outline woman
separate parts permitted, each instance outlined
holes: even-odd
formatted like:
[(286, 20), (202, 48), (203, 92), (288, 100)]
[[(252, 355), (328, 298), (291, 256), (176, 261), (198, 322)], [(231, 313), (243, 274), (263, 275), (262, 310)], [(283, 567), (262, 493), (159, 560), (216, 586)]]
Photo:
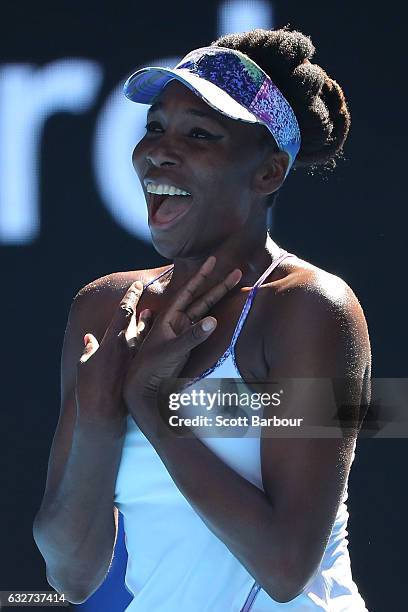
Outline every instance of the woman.
[[(367, 609), (352, 578), (347, 547), (347, 482), (363, 407), (369, 402), (370, 346), (364, 314), (352, 290), (340, 279), (281, 249), (267, 233), (267, 213), (292, 166), (331, 164), (343, 147), (351, 121), (341, 87), (311, 60), (315, 50), (309, 38), (290, 30), (257, 31), (228, 35), (187, 55), (174, 70), (149, 68), (136, 72), (126, 83), (125, 92), (134, 102), (150, 103), (146, 134), (135, 147), (132, 161), (145, 192), (153, 243), (158, 252), (175, 263), (160, 269), (111, 274), (81, 289), (72, 306), (64, 342), (62, 365), (62, 409), (52, 447), (45, 495), (34, 525), (35, 540), (45, 558), (49, 583), (74, 603), (85, 601), (101, 584), (109, 568), (116, 537), (118, 507), (123, 514), (129, 558), (125, 583), (134, 595), (128, 611), (240, 611), (299, 610), (362, 611)], [(251, 392), (279, 380), (286, 395), (282, 407), (264, 406), (263, 417), (295, 416), (312, 428), (317, 425), (321, 435), (277, 435), (272, 426), (249, 425), (235, 437), (205, 436), (200, 428), (170, 422), (170, 410), (161, 403), (162, 386), (178, 377), (193, 379), (186, 390), (208, 378), (237, 378)], [(336, 378), (335, 396), (341, 398), (336, 435), (330, 435), (334, 403), (326, 382)]]

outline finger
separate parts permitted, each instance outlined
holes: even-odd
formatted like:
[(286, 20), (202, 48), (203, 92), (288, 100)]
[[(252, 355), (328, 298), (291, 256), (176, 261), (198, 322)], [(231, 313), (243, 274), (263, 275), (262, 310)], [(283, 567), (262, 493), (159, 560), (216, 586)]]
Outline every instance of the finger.
[(99, 349), (99, 344), (96, 338), (92, 334), (88, 333), (84, 335), (84, 341), (85, 347), (80, 359), (80, 363), (84, 363)]
[(151, 310), (149, 309), (144, 309), (140, 314), (138, 323), (137, 328), (137, 332), (138, 336), (146, 334), (148, 329), (150, 328), (153, 321), (153, 314)]
[(224, 279), (214, 287), (209, 290), (209, 291), (198, 298), (192, 305), (188, 307), (185, 313), (192, 321), (198, 321), (219, 301), (239, 282), (242, 276), (241, 270), (235, 269)]
[(177, 338), (176, 342), (178, 351), (184, 355), (207, 339), (214, 331), (217, 325), (217, 320), (213, 317), (210, 316), (195, 324), (183, 334)]
[(166, 314), (166, 318), (171, 318), (178, 312), (184, 312), (187, 306), (191, 304), (195, 297), (199, 289), (208, 279), (215, 265), (216, 261), (216, 256), (210, 256), (202, 265), (198, 271), (189, 281), (177, 294), (174, 300), (168, 309)]
[(125, 338), (129, 346), (132, 341), (136, 338), (137, 334), (137, 327), (136, 314), (132, 313), (127, 329), (125, 331)]
[(130, 285), (130, 286), (123, 297), (106, 331), (101, 344), (113, 340), (117, 339), (121, 331), (127, 328), (131, 321), (132, 316), (136, 313), (136, 308), (144, 289), (142, 281), (136, 281)]
[(144, 289), (143, 283), (139, 279), (131, 284), (128, 290), (127, 290), (120, 303), (120, 308), (131, 311), (132, 313), (136, 313), (136, 306)]
[(151, 326), (153, 317), (152, 316), (152, 312), (148, 309), (146, 309), (141, 312), (139, 316), (139, 320), (136, 325), (136, 317), (132, 316), (131, 322), (126, 332), (126, 338), (129, 348), (133, 349), (137, 347), (142, 342), (144, 338), (147, 334)]

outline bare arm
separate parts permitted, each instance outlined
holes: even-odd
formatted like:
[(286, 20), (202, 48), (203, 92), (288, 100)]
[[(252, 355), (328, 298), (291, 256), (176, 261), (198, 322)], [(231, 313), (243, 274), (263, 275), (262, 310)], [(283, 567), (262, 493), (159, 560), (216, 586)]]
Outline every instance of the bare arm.
[(74, 426), (72, 437), (72, 445), (61, 482), (52, 495), (46, 493), (34, 524), (34, 538), (47, 564), (47, 579), (51, 586), (60, 592), (64, 592), (68, 600), (73, 603), (82, 603), (99, 587), (108, 572), (116, 540), (117, 526), (117, 511), (113, 505), (114, 487), (118, 469), (123, 441), (123, 431), (84, 426), (79, 424)]
[[(71, 308), (63, 346), (61, 375), (62, 399), (60, 415), (51, 450), (45, 491), (41, 506), (35, 518), (33, 532), (36, 543), (46, 562), (48, 582), (59, 592), (64, 592), (68, 600), (74, 603), (82, 603), (100, 586), (109, 570), (117, 534), (117, 511), (113, 504), (115, 485), (126, 428), (126, 413), (120, 398), (120, 385), (115, 379), (115, 372), (110, 372), (111, 386), (100, 384), (105, 378), (101, 373), (109, 364), (103, 364), (103, 352), (96, 346), (90, 346), (88, 358), (94, 359), (93, 353), (98, 354), (97, 369), (87, 361), (79, 363), (83, 349), (83, 338), (85, 333), (98, 328), (95, 322), (95, 296), (78, 295)], [(111, 323), (111, 352), (112, 340), (118, 339), (118, 330), (126, 328), (128, 315), (123, 309), (118, 309)], [(87, 367), (84, 381), (78, 386), (78, 369)]]

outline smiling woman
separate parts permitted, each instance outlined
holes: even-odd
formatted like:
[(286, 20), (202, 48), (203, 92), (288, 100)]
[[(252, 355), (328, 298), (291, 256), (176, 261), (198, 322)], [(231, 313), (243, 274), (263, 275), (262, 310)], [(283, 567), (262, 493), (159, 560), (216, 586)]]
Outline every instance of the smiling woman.
[[(194, 255), (208, 250), (208, 238), (216, 244), (223, 240), (234, 238), (252, 211), (252, 223), (258, 236), (265, 231), (264, 211), (261, 206), (252, 210), (254, 174), (266, 155), (268, 149), (264, 144), (266, 128), (259, 124), (241, 123), (217, 112), (179, 81), (173, 80), (162, 90), (160, 106), (156, 104), (148, 113), (147, 134), (137, 145), (133, 154), (133, 163), (143, 185), (154, 186), (159, 193), (168, 190), (170, 185), (176, 186), (191, 194), (187, 196), (172, 196), (165, 198), (161, 195), (151, 198), (147, 195), (150, 225), (154, 247), (165, 257), (173, 258), (176, 253), (183, 254), (179, 249), (178, 236), (184, 240), (189, 237), (186, 252)], [(274, 175), (283, 171), (287, 164), (287, 156), (276, 153)], [(170, 234), (162, 231), (169, 221), (173, 226), (173, 219), (177, 221)], [(182, 222), (178, 212), (189, 211), (188, 219), (185, 215)], [(281, 180), (278, 176), (269, 177), (269, 182)], [(172, 150), (168, 150), (168, 142), (172, 142)], [(179, 161), (181, 157), (186, 161), (181, 165)], [(260, 188), (270, 189), (269, 184)]]
[[(294, 30), (256, 30), (224, 37), (208, 46), (191, 51), (174, 69), (150, 67), (135, 72), (125, 84), (125, 93), (133, 102), (150, 104), (145, 135), (134, 147), (133, 164), (145, 193), (152, 239), (157, 251), (172, 262), (168, 267), (110, 274), (83, 288), (73, 301), (65, 337), (62, 361), (62, 407), (50, 457), (46, 491), (34, 524), (34, 536), (47, 564), (47, 580), (73, 603), (84, 602), (99, 587), (108, 572), (116, 539), (118, 509), (123, 513), (128, 557), (126, 584), (133, 596), (128, 612), (263, 612), (276, 610), (362, 612), (367, 609), (353, 580), (347, 544), (347, 484), (358, 433), (370, 395), (370, 344), (363, 311), (354, 293), (343, 280), (282, 249), (267, 231), (267, 212), (292, 167), (335, 163), (347, 136), (351, 119), (340, 86), (311, 61), (315, 50), (309, 38)], [(218, 398), (230, 379), (249, 396), (276, 390), (281, 402), (266, 402), (256, 418), (246, 418), (241, 406), (212, 407), (222, 413), (221, 426), (198, 404), (180, 405), (181, 433), (174, 430), (168, 394), (180, 385), (197, 398), (197, 386), (209, 384)]]

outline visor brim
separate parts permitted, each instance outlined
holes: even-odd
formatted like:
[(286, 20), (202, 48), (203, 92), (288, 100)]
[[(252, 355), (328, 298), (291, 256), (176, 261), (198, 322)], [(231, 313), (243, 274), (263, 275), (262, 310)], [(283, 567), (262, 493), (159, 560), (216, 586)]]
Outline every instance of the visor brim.
[(249, 123), (265, 124), (252, 113), (219, 87), (203, 78), (193, 74), (187, 69), (173, 69), (161, 67), (146, 67), (137, 71), (128, 78), (124, 86), (124, 94), (131, 101), (151, 105), (170, 80), (176, 79), (187, 87), (214, 109), (231, 118)]

